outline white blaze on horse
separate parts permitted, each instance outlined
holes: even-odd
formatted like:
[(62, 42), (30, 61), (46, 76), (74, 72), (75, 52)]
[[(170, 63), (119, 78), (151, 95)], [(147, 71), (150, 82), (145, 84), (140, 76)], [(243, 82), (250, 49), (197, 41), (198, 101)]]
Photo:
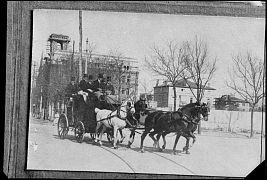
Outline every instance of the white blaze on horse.
[(127, 119), (126, 120), (128, 107), (127, 105), (127, 101), (125, 101), (118, 109), (114, 111), (103, 109), (101, 110), (95, 107), (97, 125), (96, 128), (96, 134), (98, 134), (98, 129), (103, 125), (102, 131), (101, 131), (99, 136), (100, 137), (96, 136), (95, 142), (99, 141), (99, 144), (102, 145), (102, 136), (106, 129), (107, 128), (113, 128), (113, 139), (114, 137), (113, 144), (113, 148), (117, 148), (118, 135), (118, 131), (119, 129), (123, 129), (125, 128)]

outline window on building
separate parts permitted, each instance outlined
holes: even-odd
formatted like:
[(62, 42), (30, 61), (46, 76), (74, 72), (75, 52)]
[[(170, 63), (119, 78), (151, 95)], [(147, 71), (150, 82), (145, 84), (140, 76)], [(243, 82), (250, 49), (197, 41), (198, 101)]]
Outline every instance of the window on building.
[(122, 94), (125, 94), (125, 90), (123, 88), (122, 90)]
[(126, 95), (129, 95), (129, 89), (126, 90)]
[(242, 103), (242, 106), (245, 106), (245, 103)]
[(125, 83), (125, 79), (126, 81), (125, 76), (122, 76), (121, 78), (121, 82), (124, 83)]
[(190, 103), (193, 103), (193, 98), (191, 96), (190, 101)]

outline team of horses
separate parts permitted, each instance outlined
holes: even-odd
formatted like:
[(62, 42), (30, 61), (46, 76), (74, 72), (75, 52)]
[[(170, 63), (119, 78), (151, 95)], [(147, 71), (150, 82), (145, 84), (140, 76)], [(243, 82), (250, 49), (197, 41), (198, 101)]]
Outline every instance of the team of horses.
[[(180, 109), (176, 111), (164, 111), (153, 109), (145, 109), (140, 112), (140, 118), (136, 119), (134, 107), (133, 108), (127, 100), (118, 107), (115, 111), (104, 109), (95, 108), (96, 118), (97, 123), (96, 128), (96, 132), (95, 143), (99, 142), (99, 145), (102, 145), (102, 136), (106, 129), (112, 129), (113, 134), (113, 148), (118, 149), (117, 143), (122, 141), (125, 137), (123, 134), (122, 129), (127, 128), (131, 131), (127, 147), (131, 149), (131, 144), (133, 143), (136, 131), (138, 129), (137, 125), (141, 125), (145, 128), (141, 136), (141, 143), (140, 148), (141, 152), (145, 152), (143, 144), (148, 133), (154, 142), (153, 146), (159, 150), (159, 151), (163, 151), (166, 147), (166, 135), (170, 133), (175, 133), (176, 136), (173, 148), (173, 153), (176, 154), (176, 146), (179, 140), (180, 136), (186, 137), (186, 144), (182, 150), (188, 154), (189, 154), (189, 144), (190, 138), (193, 138), (193, 145), (196, 139), (194, 132), (197, 128), (197, 126), (201, 119), (207, 121), (208, 119), (209, 110), (206, 104), (195, 103), (191, 103), (186, 105)], [(159, 141), (161, 136), (164, 144), (160, 148)], [(118, 132), (120, 132), (121, 139), (119, 141), (119, 136)]]

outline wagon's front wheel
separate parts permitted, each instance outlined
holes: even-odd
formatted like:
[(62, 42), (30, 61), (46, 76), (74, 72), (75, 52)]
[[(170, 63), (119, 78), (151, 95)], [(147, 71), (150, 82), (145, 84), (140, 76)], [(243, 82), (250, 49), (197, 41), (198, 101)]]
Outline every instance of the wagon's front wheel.
[(61, 114), (58, 120), (58, 134), (61, 139), (65, 138), (65, 137), (67, 134), (69, 129), (67, 116), (65, 114)]
[(74, 132), (76, 140), (80, 143), (82, 142), (84, 137), (85, 131), (84, 124), (80, 121), (78, 121), (75, 126)]

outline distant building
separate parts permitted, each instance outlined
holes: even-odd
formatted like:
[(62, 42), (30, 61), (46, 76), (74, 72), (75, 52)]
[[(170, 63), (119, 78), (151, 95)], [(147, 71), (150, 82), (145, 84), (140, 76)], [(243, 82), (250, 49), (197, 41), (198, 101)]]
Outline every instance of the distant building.
[(238, 98), (231, 95), (224, 95), (219, 98), (215, 98), (215, 109), (222, 110), (232, 110), (245, 111), (249, 111), (250, 107), (249, 102)]
[[(154, 87), (154, 99), (157, 103), (157, 107), (163, 107), (161, 108), (168, 107), (169, 109), (173, 109), (174, 103), (174, 95), (173, 88), (171, 84), (165, 81), (164, 81), (162, 85), (160, 85), (157, 83), (158, 85)], [(175, 85), (176, 89), (176, 100), (177, 108), (182, 107), (187, 104), (191, 103), (196, 102), (195, 98), (186, 82), (183, 80), (178, 80)], [(205, 89), (205, 94), (203, 98), (202, 97), (202, 102), (208, 103), (207, 104), (211, 107), (209, 108), (213, 108), (214, 100), (215, 96), (214, 91), (217, 89), (207, 86), (203, 89)], [(196, 94), (197, 89), (196, 85), (192, 82), (188, 80), (188, 83), (192, 89), (192, 91)]]

